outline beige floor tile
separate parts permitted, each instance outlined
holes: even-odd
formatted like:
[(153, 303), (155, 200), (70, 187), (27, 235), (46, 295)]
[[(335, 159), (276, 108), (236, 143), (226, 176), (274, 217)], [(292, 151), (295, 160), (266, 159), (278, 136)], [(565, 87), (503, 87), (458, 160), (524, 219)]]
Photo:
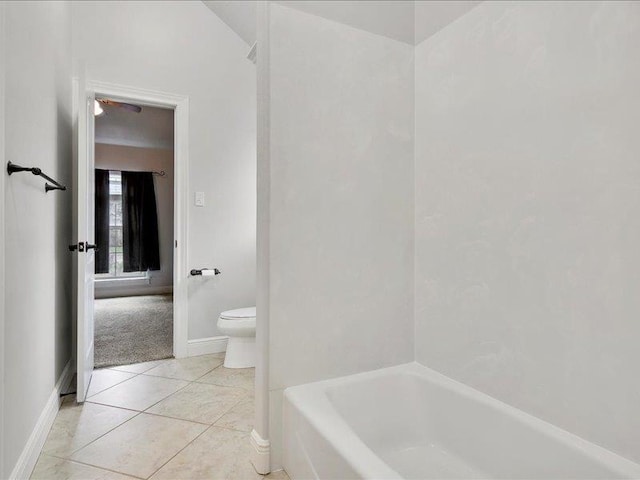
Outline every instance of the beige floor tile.
[(169, 480), (187, 479), (191, 480), (204, 479), (211, 480), (226, 479), (249, 480), (262, 478), (262, 476), (256, 473), (249, 460), (250, 448), (248, 434), (236, 431), (214, 427), (210, 428), (151, 477), (154, 480), (164, 479)]
[(138, 375), (91, 397), (88, 401), (118, 407), (142, 411), (186, 386), (188, 382), (178, 380), (142, 375)]
[(39, 459), (30, 478), (34, 480), (130, 480), (134, 478), (125, 475), (102, 469), (43, 454)]
[(254, 387), (250, 388), (252, 389), (246, 390), (246, 397), (245, 397), (247, 401), (255, 402), (255, 389)]
[(108, 369), (101, 369), (97, 370), (94, 370), (91, 380), (87, 395), (89, 397), (126, 380), (135, 376), (137, 374), (133, 373)]
[(90, 403), (78, 405), (73, 402), (65, 402), (58, 413), (46, 441), (42, 451), (44, 453), (61, 457), (68, 457), (75, 451), (85, 446), (96, 439), (135, 416), (137, 412), (108, 406)]
[(146, 411), (150, 413), (203, 423), (212, 424), (233, 407), (246, 397), (246, 393), (244, 389), (197, 383), (192, 383), (183, 389), (170, 396)]
[(122, 371), (139, 374), (139, 373), (143, 373), (165, 362), (172, 360), (173, 359), (167, 359), (163, 360), (160, 360), (145, 362), (134, 364), (111, 367), (109, 368), (112, 370)]
[(250, 433), (253, 428), (255, 411), (255, 403), (252, 399), (248, 399), (241, 402), (235, 406), (214, 423), (215, 426), (227, 428)]
[(204, 383), (243, 388), (250, 391), (254, 389), (254, 384), (255, 368), (237, 369), (230, 369), (220, 366), (197, 380), (199, 382)]
[(141, 414), (90, 444), (72, 455), (72, 459), (99, 467), (140, 477), (147, 478), (206, 429), (205, 425), (169, 418), (145, 414)]
[(177, 359), (172, 359), (157, 366), (145, 372), (145, 375), (149, 375), (192, 381), (198, 379), (223, 363), (223, 359), (213, 355), (204, 355), (200, 356)]

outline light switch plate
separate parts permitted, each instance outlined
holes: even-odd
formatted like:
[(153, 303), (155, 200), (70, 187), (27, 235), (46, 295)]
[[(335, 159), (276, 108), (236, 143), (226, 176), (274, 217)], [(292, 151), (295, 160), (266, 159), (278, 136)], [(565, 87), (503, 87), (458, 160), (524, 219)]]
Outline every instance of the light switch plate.
[(205, 205), (205, 193), (201, 191), (199, 192), (195, 192), (195, 206), (204, 207)]

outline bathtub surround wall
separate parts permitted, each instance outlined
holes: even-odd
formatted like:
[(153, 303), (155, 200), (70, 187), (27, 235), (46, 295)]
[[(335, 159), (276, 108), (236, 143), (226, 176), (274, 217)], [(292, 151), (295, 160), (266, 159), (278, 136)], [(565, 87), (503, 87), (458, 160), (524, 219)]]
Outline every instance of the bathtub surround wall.
[(95, 167), (101, 169), (127, 171), (165, 171), (165, 176), (154, 176), (154, 182), (158, 214), (158, 230), (160, 245), (160, 271), (149, 271), (150, 279), (148, 284), (145, 280), (132, 285), (125, 280), (118, 285), (118, 280), (96, 281), (95, 288), (96, 298), (102, 298), (135, 295), (145, 295), (171, 292), (173, 283), (173, 255), (174, 229), (173, 218), (174, 176), (173, 172), (174, 154), (173, 149), (131, 147), (120, 145), (95, 143)]
[[(247, 45), (202, 3), (195, 1), (96, 1), (98, 2), (72, 2), (74, 59), (86, 61), (88, 79), (189, 96), (189, 161), (188, 268), (218, 267), (223, 273), (214, 279), (189, 278), (188, 339), (197, 339), (217, 336), (216, 321), (221, 311), (251, 305), (255, 303), (256, 147), (255, 66), (246, 59)], [(203, 208), (193, 205), (195, 191), (204, 191), (206, 204)]]
[(0, 57), (2, 76), (1, 84), (3, 128), (0, 144), (3, 171), (1, 175), (4, 240), (0, 246), (5, 268), (1, 270), (4, 298), (0, 305), (5, 322), (0, 346), (2, 383), (0, 447), (3, 463), (0, 478), (27, 478), (57, 410), (59, 392), (65, 372), (70, 372), (71, 344), (71, 258), (67, 247), (71, 241), (71, 190), (45, 193), (43, 179), (27, 173), (8, 175), (4, 172), (7, 160), (21, 165), (39, 167), (47, 174), (66, 185), (72, 183), (71, 112), (71, 69), (70, 6), (69, 2), (1, 2), (0, 7)]
[(638, 163), (640, 111), (640, 61), (636, 51), (640, 42), (640, 4), (633, 2), (485, 2), (416, 47), (416, 204), (415, 281), (416, 359), (425, 365), (635, 461), (640, 461), (640, 351), (638, 347), (640, 300), (640, 167)]
[(428, 2), (415, 4), (416, 40), (421, 41), (415, 48), (273, 3), (270, 7), (269, 86), (266, 109), (270, 125), (268, 166), (261, 171), (269, 174), (269, 210), (270, 432), (273, 469), (281, 465), (282, 388), (414, 360), (634, 461), (640, 461), (639, 373), (638, 326), (640, 271), (640, 168), (636, 165), (640, 142), (634, 127), (640, 123), (640, 64), (634, 51), (640, 42), (640, 5), (630, 2), (459, 2), (460, 16), (433, 27), (424, 11)]
[(272, 3), (270, 14), (270, 213), (270, 345), (270, 396), (272, 467), (280, 467), (280, 411), (284, 387), (407, 362), (413, 360), (413, 46)]

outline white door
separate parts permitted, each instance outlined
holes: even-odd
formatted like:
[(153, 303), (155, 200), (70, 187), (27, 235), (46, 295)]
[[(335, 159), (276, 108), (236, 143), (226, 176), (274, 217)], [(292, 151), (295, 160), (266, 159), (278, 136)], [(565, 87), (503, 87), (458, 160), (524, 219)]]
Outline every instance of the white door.
[(77, 165), (77, 250), (77, 391), (77, 402), (84, 402), (92, 375), (94, 364), (94, 280), (95, 250), (94, 211), (95, 205), (94, 136), (94, 108), (95, 94), (87, 89), (84, 80), (80, 79), (78, 84)]

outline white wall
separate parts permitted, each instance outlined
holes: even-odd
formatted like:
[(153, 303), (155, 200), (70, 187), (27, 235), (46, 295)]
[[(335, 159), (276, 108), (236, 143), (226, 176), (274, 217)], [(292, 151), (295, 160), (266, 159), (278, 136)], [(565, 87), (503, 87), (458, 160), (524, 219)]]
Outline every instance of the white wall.
[(406, 362), (413, 359), (413, 46), (278, 5), (272, 5), (270, 29), (270, 265), (270, 364), (272, 465), (277, 468), (280, 462), (280, 414), (283, 387)]
[[(3, 173), (4, 195), (5, 262), (4, 342), (2, 346), (4, 365), (4, 425), (1, 434), (4, 468), (0, 476), (6, 479), (13, 469), (70, 356), (71, 329), (70, 254), (67, 247), (71, 240), (70, 191), (44, 193), (44, 180), (29, 173), (15, 174), (10, 177)], [(4, 159), (26, 166), (36, 166), (66, 185), (71, 184), (71, 68), (70, 7), (68, 2), (7, 2), (2, 5), (5, 18), (2, 47), (5, 60), (4, 123)]]
[(416, 47), (416, 359), (430, 367), (636, 461), (640, 460), (640, 347), (640, 295), (640, 167), (638, 162), (640, 113), (640, 4), (632, 2), (486, 2)]
[(139, 295), (169, 292), (173, 284), (174, 202), (174, 174), (173, 170), (174, 156), (173, 150), (163, 149), (134, 147), (118, 145), (95, 143), (95, 167), (99, 169), (127, 171), (165, 171), (165, 176), (154, 176), (154, 184), (156, 196), (158, 219), (158, 230), (160, 253), (160, 270), (149, 272), (151, 278), (149, 284), (139, 285), (118, 284), (118, 280), (109, 280), (105, 282), (96, 281), (95, 288), (96, 299), (116, 296)]
[[(308, 0), (274, 0), (279, 4), (296, 9), (347, 25), (414, 45), (421, 42), (476, 6), (482, 0)], [(214, 12), (243, 38), (248, 45), (252, 45), (256, 41), (257, 7), (258, 2), (254, 0), (236, 0), (232, 1), (204, 0), (203, 3)]]
[(72, 2), (74, 59), (84, 59), (89, 79), (189, 96), (189, 124), (190, 198), (196, 190), (205, 192), (207, 205), (203, 208), (190, 205), (188, 215), (188, 268), (218, 267), (223, 273), (215, 279), (190, 278), (189, 291), (189, 339), (217, 336), (216, 321), (220, 311), (255, 304), (255, 227), (256, 223), (255, 104), (255, 66), (245, 58), (248, 46), (200, 1), (125, 1)]
[(280, 0), (280, 4), (292, 8), (362, 30), (385, 36), (409, 44), (414, 45), (414, 0)]

